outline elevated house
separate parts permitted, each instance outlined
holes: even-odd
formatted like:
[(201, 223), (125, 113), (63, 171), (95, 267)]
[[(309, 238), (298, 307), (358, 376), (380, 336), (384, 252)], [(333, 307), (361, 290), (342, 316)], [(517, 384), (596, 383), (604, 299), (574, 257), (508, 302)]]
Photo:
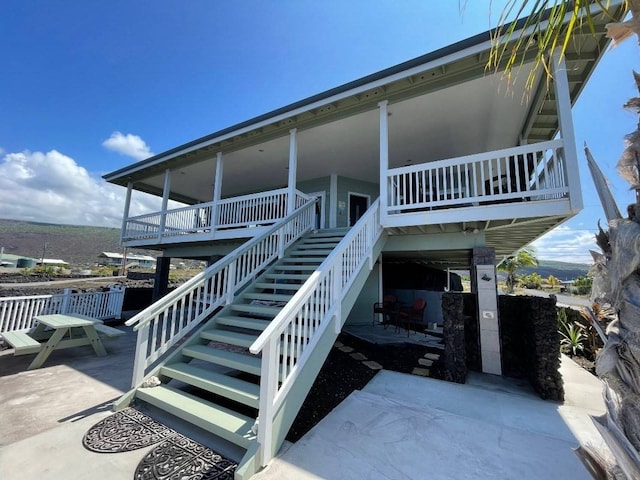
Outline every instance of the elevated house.
[[(153, 257), (148, 255), (128, 254), (126, 256), (126, 266), (136, 266), (144, 268), (154, 268), (156, 265), (156, 259)], [(98, 257), (100, 262), (110, 266), (121, 267), (123, 262), (123, 254), (115, 252), (102, 252)]]
[[(400, 259), (416, 260), (438, 268), (472, 269), (472, 289), (476, 292), (482, 367), (484, 372), (501, 375), (500, 328), (497, 305), (495, 263), (578, 213), (583, 207), (571, 109), (605, 49), (604, 24), (612, 19), (597, 17), (594, 34), (578, 35), (563, 59), (552, 62), (553, 78), (548, 86), (543, 70), (536, 70), (533, 91), (525, 93), (524, 80), (534, 66), (527, 57), (515, 83), (508, 86), (498, 73), (485, 68), (491, 44), (489, 32), (476, 36), (206, 136), (106, 175), (105, 180), (128, 188), (122, 228), (122, 245), (161, 251), (156, 271), (158, 280), (167, 279), (170, 257), (210, 259), (210, 266), (191, 281), (162, 298), (130, 321), (139, 333), (133, 387), (116, 405), (120, 409), (137, 399), (194, 424), (245, 449), (236, 477), (245, 478), (269, 461), (279, 448), (332, 344), (345, 324), (371, 322), (371, 306), (383, 296), (385, 263)], [(162, 210), (133, 217), (128, 215), (132, 190), (162, 196)], [(149, 376), (157, 376), (163, 384), (155, 388), (138, 388)], [(167, 209), (169, 199), (184, 203), (181, 208)], [(193, 386), (189, 393), (178, 387), (174, 379)], [(617, 4), (611, 16), (619, 18), (622, 10)], [(175, 350), (169, 350), (186, 335), (188, 339)]]

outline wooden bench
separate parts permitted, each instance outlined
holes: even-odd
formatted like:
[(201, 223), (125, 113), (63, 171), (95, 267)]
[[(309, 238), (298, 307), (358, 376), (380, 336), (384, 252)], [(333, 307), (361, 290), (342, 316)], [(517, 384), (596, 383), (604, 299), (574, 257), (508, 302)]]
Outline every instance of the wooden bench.
[(8, 331), (10, 332), (3, 332), (1, 335), (5, 342), (12, 346), (15, 350), (14, 355), (23, 355), (40, 352), (42, 344), (28, 335), (26, 332), (15, 331), (17, 332)]
[(98, 333), (103, 335), (109, 338), (113, 338), (121, 336), (126, 334), (126, 332), (100, 323), (96, 323), (95, 328)]

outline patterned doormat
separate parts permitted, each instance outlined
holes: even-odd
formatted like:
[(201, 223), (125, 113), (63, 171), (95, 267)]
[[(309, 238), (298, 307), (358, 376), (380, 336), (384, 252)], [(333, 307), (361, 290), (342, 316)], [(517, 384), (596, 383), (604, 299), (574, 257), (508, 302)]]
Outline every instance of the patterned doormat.
[(178, 434), (162, 442), (147, 454), (139, 464), (134, 475), (134, 480), (167, 480), (171, 479), (190, 480), (233, 480), (237, 464), (208, 448), (182, 435)]
[(159, 423), (143, 413), (133, 408), (127, 408), (102, 420), (90, 428), (83, 438), (83, 446), (89, 450), (100, 453), (114, 453), (131, 451), (162, 442), (147, 454), (137, 466), (133, 480), (167, 480), (171, 479), (190, 480), (233, 480), (237, 463)]
[(130, 451), (146, 447), (159, 442), (177, 434), (176, 432), (134, 408), (127, 408), (112, 415), (102, 420), (90, 428), (83, 438), (83, 446), (89, 450), (100, 453), (114, 453)]

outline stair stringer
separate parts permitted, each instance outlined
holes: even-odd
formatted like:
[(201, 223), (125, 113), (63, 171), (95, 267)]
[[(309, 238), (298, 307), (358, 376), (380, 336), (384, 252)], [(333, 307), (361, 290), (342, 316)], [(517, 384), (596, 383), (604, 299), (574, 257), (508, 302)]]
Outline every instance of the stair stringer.
[[(275, 455), (281, 446), (317, 376), (339, 334), (331, 326), (322, 333), (308, 359), (302, 368), (299, 376), (294, 383), (281, 407), (275, 414), (273, 424), (273, 449), (271, 456)], [(345, 295), (341, 304), (341, 328), (346, 320), (373, 267), (373, 263), (365, 262)], [(235, 476), (235, 480), (247, 480), (260, 469), (259, 452), (256, 439), (253, 444), (239, 464)], [(382, 251), (387, 239), (387, 234), (383, 231), (372, 250), (371, 258), (375, 261)]]

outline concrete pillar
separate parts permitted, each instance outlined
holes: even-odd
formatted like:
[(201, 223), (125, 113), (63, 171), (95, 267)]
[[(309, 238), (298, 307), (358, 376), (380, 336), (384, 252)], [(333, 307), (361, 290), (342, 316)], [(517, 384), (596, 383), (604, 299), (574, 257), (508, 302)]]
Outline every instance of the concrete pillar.
[(168, 290), (168, 285), (170, 266), (170, 257), (158, 257), (157, 259), (152, 298), (152, 301), (155, 302), (166, 294)]
[(472, 292), (476, 294), (477, 301), (478, 325), (482, 366), (482, 372), (497, 375), (502, 375), (501, 356), (501, 348), (497, 290), (497, 278), (495, 264), (495, 249), (485, 247), (477, 247), (473, 249), (471, 275), (471, 284)]

